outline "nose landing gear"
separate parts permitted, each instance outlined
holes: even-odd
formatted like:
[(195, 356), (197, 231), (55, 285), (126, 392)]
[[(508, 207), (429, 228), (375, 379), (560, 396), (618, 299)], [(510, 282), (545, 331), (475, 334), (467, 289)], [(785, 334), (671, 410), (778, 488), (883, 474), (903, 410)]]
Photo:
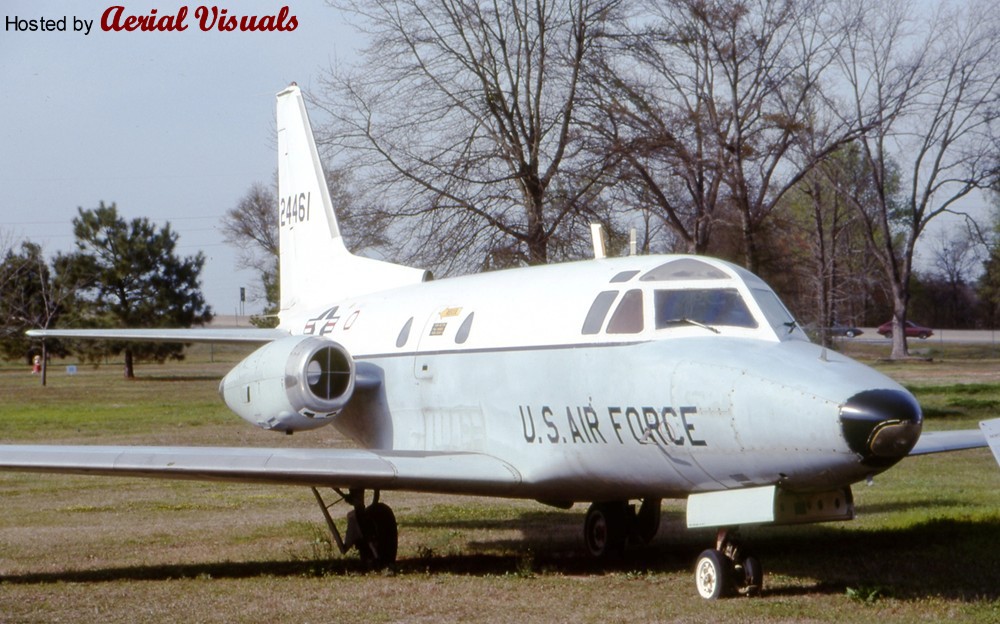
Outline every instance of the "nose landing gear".
[(745, 553), (740, 542), (737, 529), (720, 528), (717, 535), (716, 548), (703, 551), (699, 556), (695, 565), (695, 582), (698, 593), (703, 598), (712, 600), (735, 595), (756, 596), (762, 591), (763, 570), (758, 559)]

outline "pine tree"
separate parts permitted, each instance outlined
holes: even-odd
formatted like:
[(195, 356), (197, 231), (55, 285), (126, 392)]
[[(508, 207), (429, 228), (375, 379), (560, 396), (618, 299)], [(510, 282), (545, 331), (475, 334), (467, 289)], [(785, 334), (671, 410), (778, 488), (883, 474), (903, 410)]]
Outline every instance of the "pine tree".
[[(147, 328), (187, 327), (209, 321), (212, 315), (200, 290), (200, 273), (205, 261), (203, 253), (182, 258), (176, 255), (177, 236), (168, 223), (159, 229), (146, 218), (135, 218), (130, 223), (119, 217), (115, 203), (107, 206), (102, 202), (98, 208), (91, 210), (78, 209), (78, 216), (73, 221), (76, 249), (74, 253), (56, 257), (56, 272), (66, 280), (83, 284), (78, 293), (78, 303), (74, 312), (74, 321), (77, 326)], [(100, 346), (101, 350), (84, 353), (92, 359), (109, 352), (113, 354), (125, 352), (125, 377), (134, 378), (134, 359), (162, 361), (183, 358), (183, 345), (158, 343), (110, 343)]]

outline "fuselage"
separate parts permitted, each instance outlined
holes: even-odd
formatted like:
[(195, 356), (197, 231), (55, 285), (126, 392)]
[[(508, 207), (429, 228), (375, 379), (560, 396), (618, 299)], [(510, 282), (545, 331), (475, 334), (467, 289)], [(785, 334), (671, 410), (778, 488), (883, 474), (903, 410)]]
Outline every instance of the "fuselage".
[(340, 301), (281, 324), (293, 333), (327, 337), (343, 345), (360, 365), (377, 372), (382, 381), (376, 391), (358, 393), (334, 420), (334, 426), (366, 448), (406, 451), (465, 451), (491, 454), (517, 468), (524, 484), (519, 496), (558, 501), (685, 496), (689, 493), (776, 484), (795, 492), (844, 486), (888, 467), (907, 453), (920, 434), (920, 410), (907, 391), (889, 378), (849, 358), (810, 343), (771, 289), (756, 276), (720, 260), (687, 256), (641, 256), (510, 270), (419, 284)]

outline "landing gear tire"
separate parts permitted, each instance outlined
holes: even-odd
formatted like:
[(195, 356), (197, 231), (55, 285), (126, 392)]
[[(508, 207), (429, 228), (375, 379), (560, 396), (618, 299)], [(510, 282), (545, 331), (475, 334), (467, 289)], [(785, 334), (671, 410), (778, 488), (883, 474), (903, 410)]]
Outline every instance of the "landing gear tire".
[(722, 527), (717, 531), (716, 548), (703, 551), (697, 560), (695, 567), (695, 578), (697, 591), (701, 597), (711, 600), (733, 595), (756, 596), (762, 592), (763, 582), (763, 569), (757, 557), (746, 555), (739, 537), (739, 527)]
[(725, 596), (731, 586), (731, 571), (732, 565), (729, 559), (719, 550), (711, 549), (702, 552), (697, 559), (695, 567), (695, 579), (697, 591), (702, 598), (709, 600), (716, 600)]
[(392, 565), (396, 560), (398, 549), (398, 527), (394, 514), (389, 506), (381, 502), (377, 502), (365, 507), (362, 531), (363, 542), (356, 544), (362, 561), (375, 568), (382, 568)]
[(623, 502), (593, 503), (588, 510), (585, 521), (584, 536), (588, 551), (595, 557), (604, 559), (621, 555), (624, 551), (628, 535), (629, 520), (627, 503)]

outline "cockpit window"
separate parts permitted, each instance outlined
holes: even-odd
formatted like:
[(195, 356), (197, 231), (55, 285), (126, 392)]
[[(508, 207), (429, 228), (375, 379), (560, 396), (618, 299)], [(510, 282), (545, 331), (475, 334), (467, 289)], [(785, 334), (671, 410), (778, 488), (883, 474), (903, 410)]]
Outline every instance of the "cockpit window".
[(626, 282), (630, 280), (640, 272), (637, 270), (629, 270), (620, 272), (610, 279), (610, 283), (619, 283)]
[(607, 333), (612, 334), (629, 334), (642, 332), (644, 326), (643, 317), (643, 304), (642, 291), (637, 289), (626, 291), (608, 324)]
[(611, 306), (618, 294), (618, 291), (603, 291), (596, 297), (589, 310), (584, 322), (581, 333), (585, 335), (591, 335), (599, 333), (609, 310)]
[(715, 326), (730, 326), (750, 328), (756, 328), (758, 325), (736, 288), (710, 289), (658, 290), (654, 291), (655, 327), (659, 329), (687, 324), (704, 325), (711, 329)]
[(753, 288), (752, 293), (770, 325), (781, 339), (796, 333), (803, 337), (795, 320), (774, 292), (769, 289)]
[(666, 263), (657, 267), (640, 277), (640, 281), (669, 281), (715, 279), (728, 279), (729, 275), (717, 268), (705, 262), (692, 258), (681, 258)]

